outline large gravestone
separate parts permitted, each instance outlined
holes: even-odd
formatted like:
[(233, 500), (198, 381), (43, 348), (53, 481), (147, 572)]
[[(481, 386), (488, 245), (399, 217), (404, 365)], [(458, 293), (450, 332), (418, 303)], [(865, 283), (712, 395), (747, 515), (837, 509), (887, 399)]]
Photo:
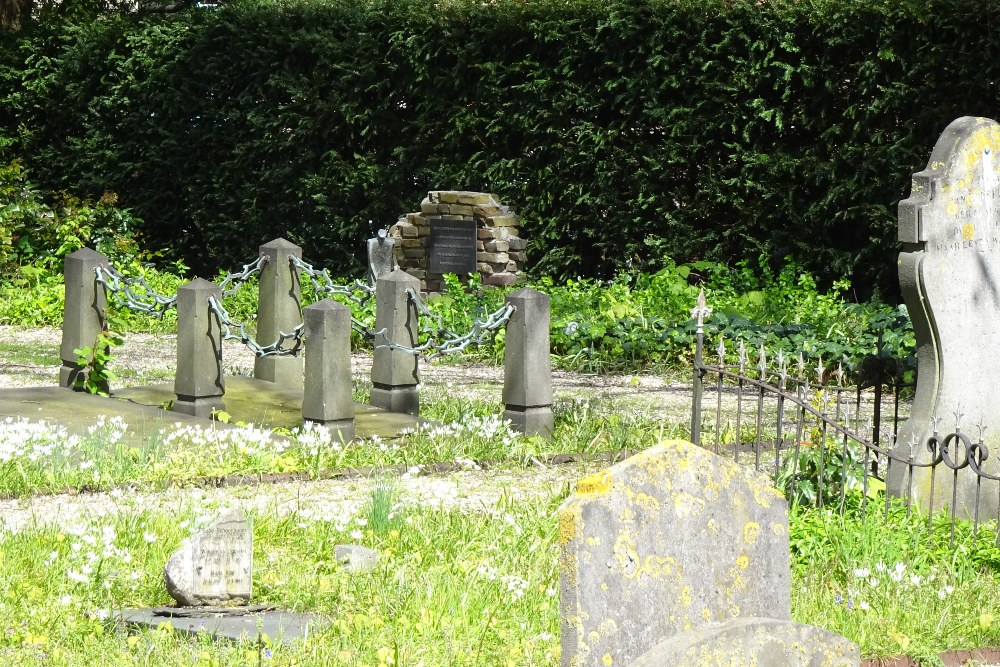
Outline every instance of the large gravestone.
[(601, 667), (605, 665), (628, 665), (668, 637), (740, 616), (790, 620), (790, 564), (787, 503), (765, 477), (689, 443), (670, 441), (645, 451), (579, 483), (577, 493), (563, 502), (559, 516), (562, 664), (568, 667)]
[[(912, 320), (917, 342), (918, 380), (911, 416), (900, 431), (894, 455), (905, 461), (912, 453), (917, 463), (927, 464), (932, 457), (926, 445), (936, 416), (942, 418), (942, 435), (954, 430), (956, 413), (962, 415), (963, 430), (976, 438), (978, 423), (987, 427), (986, 442), (992, 452), (1000, 452), (1000, 392), (993, 391), (1000, 375), (1000, 162), (1000, 124), (985, 118), (962, 117), (949, 125), (936, 143), (926, 169), (913, 175), (910, 197), (898, 204), (899, 238), (903, 246), (898, 268), (902, 292)], [(910, 480), (905, 465), (892, 464), (887, 487), (898, 495), (911, 494), (916, 501), (929, 506), (932, 487), (929, 468), (916, 468)], [(958, 471), (957, 511), (971, 516), (976, 499), (976, 475), (968, 468)], [(951, 504), (953, 472), (947, 468), (934, 475), (934, 505)], [(982, 480), (980, 516), (996, 515), (997, 483)], [(960, 462), (966, 454), (963, 447), (949, 455)], [(996, 454), (986, 464), (987, 471), (996, 472)]]

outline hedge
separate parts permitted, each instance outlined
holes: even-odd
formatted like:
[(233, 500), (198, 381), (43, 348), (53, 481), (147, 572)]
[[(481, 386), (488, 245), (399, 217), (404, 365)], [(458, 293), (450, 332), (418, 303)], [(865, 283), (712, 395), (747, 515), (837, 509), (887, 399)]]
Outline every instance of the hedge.
[(907, 194), (910, 174), (922, 168), (940, 131), (958, 115), (997, 115), (1000, 3), (965, 0), (673, 0), (255, 0), (164, 15), (109, 15), (83, 24), (38, 23), (8, 39), (0, 52), (0, 125), (44, 185), (96, 196), (111, 190), (142, 219), (149, 244), (170, 247), (201, 272), (246, 261), (261, 243), (280, 234), (306, 247), (306, 255), (342, 274), (361, 270), (363, 239), (415, 207), (429, 189), (491, 190), (520, 208), (535, 274), (609, 276), (622, 269), (659, 267), (666, 256), (682, 261), (791, 256), (827, 281), (849, 275), (861, 292), (895, 290), (895, 203)]

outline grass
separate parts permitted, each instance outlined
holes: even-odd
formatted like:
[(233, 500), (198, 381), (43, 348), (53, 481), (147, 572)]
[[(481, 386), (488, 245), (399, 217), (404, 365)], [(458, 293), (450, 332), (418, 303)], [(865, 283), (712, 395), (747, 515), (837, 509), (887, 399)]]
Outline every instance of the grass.
[(0, 342), (0, 356), (6, 363), (23, 365), (40, 366), (46, 367), (61, 364), (57, 345), (35, 343), (27, 344), (13, 342)]
[[(167, 604), (159, 574), (166, 558), (184, 537), (215, 514), (217, 507), (188, 507), (178, 515), (132, 506), (124, 497), (118, 514), (69, 529), (41, 526), (0, 537), (0, 655), (27, 665), (157, 664), (238, 665), (551, 665), (559, 665), (556, 533), (552, 512), (557, 495), (547, 503), (520, 503), (508, 497), (479, 515), (403, 503), (394, 521), (378, 523), (370, 519), (393, 487), (376, 487), (368, 507), (347, 515), (339, 507), (303, 514), (266, 511), (254, 514), (255, 602), (324, 614), (332, 624), (300, 644), (269, 644), (263, 652), (255, 643), (229, 644), (179, 636), (166, 629), (128, 635), (109, 631), (105, 619), (112, 608)], [(347, 574), (333, 559), (334, 544), (359, 543), (379, 550), (380, 564), (371, 575)]]

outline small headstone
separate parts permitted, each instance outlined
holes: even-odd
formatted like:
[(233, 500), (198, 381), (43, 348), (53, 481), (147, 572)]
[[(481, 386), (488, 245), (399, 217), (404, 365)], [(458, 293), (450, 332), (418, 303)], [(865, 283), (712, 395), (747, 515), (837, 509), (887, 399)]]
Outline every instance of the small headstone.
[(381, 276), (386, 275), (399, 268), (395, 254), (396, 240), (388, 236), (388, 230), (378, 230), (377, 236), (367, 240), (368, 264), (368, 281), (370, 286), (374, 286)]
[(371, 572), (376, 568), (379, 557), (378, 551), (359, 545), (334, 545), (334, 555), (336, 560), (347, 572), (354, 573), (366, 573)]
[(764, 667), (860, 667), (860, 651), (858, 645), (843, 637), (817, 627), (783, 620), (763, 618), (739, 618), (706, 626), (668, 638), (633, 662), (630, 667), (704, 667), (708, 665), (758, 665)]
[(247, 604), (251, 596), (252, 582), (252, 530), (245, 514), (239, 510), (233, 510), (222, 515), (207, 527), (187, 540), (178, 550), (171, 555), (164, 569), (164, 579), (167, 591), (181, 606), (234, 606)]
[[(1000, 445), (1000, 393), (990, 390), (1000, 375), (1000, 350), (996, 313), (1000, 311), (1000, 125), (987, 118), (962, 117), (950, 124), (937, 141), (926, 168), (913, 175), (910, 197), (898, 204), (898, 233), (903, 247), (898, 263), (900, 286), (913, 323), (917, 344), (918, 382), (910, 418), (897, 435), (896, 457), (905, 461), (913, 453), (917, 463), (928, 463), (931, 455), (925, 444), (934, 431), (933, 418), (943, 418), (942, 432), (951, 432), (952, 414), (964, 414), (963, 431), (976, 435), (975, 425), (986, 426), (985, 441), (991, 453)], [(928, 468), (915, 468), (912, 486), (905, 465), (892, 465), (887, 487), (898, 496), (911, 493), (914, 499), (926, 506), (930, 500), (932, 478)], [(977, 478), (970, 467), (958, 471), (958, 510), (972, 516), (976, 502)], [(980, 516), (996, 515), (998, 494), (997, 482), (982, 479)], [(935, 504), (952, 501), (951, 470), (945, 475), (938, 474), (934, 494)], [(998, 474), (997, 457), (991, 456), (986, 463), (987, 472)], [(963, 451), (952, 451), (951, 455), (960, 465)]]
[(660, 641), (679, 633), (732, 618), (758, 616), (790, 620), (790, 564), (787, 503), (765, 477), (686, 442), (669, 441), (647, 450), (579, 483), (577, 493), (564, 501), (559, 513), (562, 665), (578, 667), (602, 667), (609, 664), (628, 665)]

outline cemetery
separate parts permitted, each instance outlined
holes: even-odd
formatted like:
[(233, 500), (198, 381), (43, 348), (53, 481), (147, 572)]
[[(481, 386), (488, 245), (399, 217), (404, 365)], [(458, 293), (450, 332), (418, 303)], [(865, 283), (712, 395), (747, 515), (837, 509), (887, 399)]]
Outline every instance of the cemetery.
[(758, 3), (747, 0), (569, 4), (406, 0), (359, 4), (265, 0), (162, 6), (0, 1), (0, 113), (0, 656), (27, 665), (263, 665), (583, 667), (1000, 665), (1000, 400), (996, 394), (1000, 299), (1000, 132), (990, 53), (997, 10), (958, 11), (957, 1)]

